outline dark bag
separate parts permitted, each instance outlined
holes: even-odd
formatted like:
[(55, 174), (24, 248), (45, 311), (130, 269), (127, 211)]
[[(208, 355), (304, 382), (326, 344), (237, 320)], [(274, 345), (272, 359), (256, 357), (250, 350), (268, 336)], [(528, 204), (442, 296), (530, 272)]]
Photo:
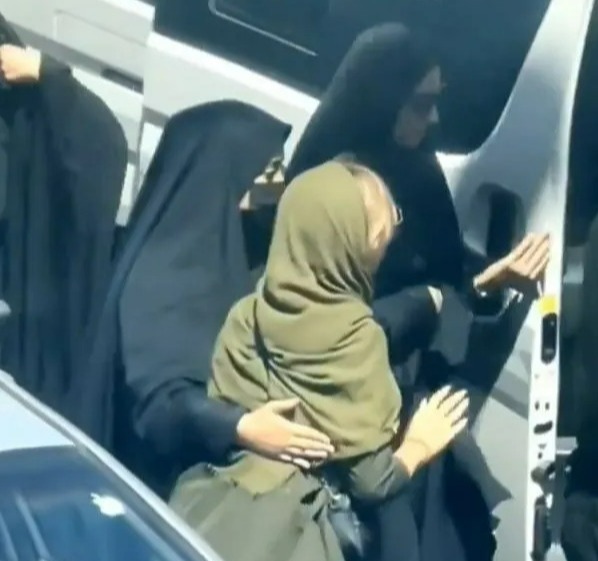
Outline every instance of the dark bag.
[(339, 542), (345, 561), (357, 561), (366, 559), (366, 536), (365, 529), (358, 516), (352, 506), (350, 497), (347, 494), (340, 491), (323, 475), (322, 481), (329, 498), (328, 505), (328, 515), (329, 521), (334, 530)]
[[(328, 506), (329, 521), (334, 530), (346, 561), (359, 561), (365, 559), (366, 542), (364, 529), (352, 506), (350, 497), (345, 493), (339, 490), (333, 479), (328, 477), (323, 469), (322, 474), (322, 484), (329, 497)], [(268, 373), (269, 371), (269, 354), (259, 329), (254, 308), (254, 334), (257, 351)]]

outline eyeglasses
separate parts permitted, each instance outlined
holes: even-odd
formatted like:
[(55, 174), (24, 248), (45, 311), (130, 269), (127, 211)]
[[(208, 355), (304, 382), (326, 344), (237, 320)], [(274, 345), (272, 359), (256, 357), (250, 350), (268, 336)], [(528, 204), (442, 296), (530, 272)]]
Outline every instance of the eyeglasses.
[(399, 207), (395, 205), (396, 214), (394, 222), (394, 227), (397, 228), (403, 223), (403, 216), (402, 209)]
[(402, 225), (403, 221), (403, 214), (401, 209), (398, 205), (393, 205), (395, 212), (393, 213), (392, 230), (390, 240), (394, 240), (397, 236), (400, 230), (400, 226)]

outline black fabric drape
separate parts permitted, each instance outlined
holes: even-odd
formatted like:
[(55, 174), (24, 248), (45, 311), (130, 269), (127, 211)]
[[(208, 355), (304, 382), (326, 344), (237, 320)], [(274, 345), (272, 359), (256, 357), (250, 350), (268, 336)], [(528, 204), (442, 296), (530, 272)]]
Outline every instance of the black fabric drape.
[[(34, 84), (5, 86), (0, 93), (0, 116), (7, 128), (7, 150), (6, 203), (4, 211), (3, 268), (2, 292), (12, 311), (2, 344), (2, 367), (12, 374), (20, 385), (73, 421), (79, 392), (87, 392), (87, 373), (81, 364), (88, 351), (88, 342), (110, 275), (116, 216), (126, 170), (127, 146), (122, 128), (103, 101), (80, 84), (72, 75), (69, 68), (44, 55), (39, 81)], [(0, 21), (4, 36), (17, 43), (16, 36), (5, 21)]]
[(598, 218), (595, 218), (590, 226), (584, 257), (584, 274), (582, 296), (583, 308), (577, 344), (580, 352), (581, 362), (578, 375), (572, 379), (580, 386), (577, 390), (582, 398), (578, 400), (576, 413), (577, 421), (576, 432), (577, 448), (572, 454), (570, 461), (570, 470), (566, 496), (562, 540), (567, 559), (573, 561), (594, 561), (598, 559), (598, 478), (596, 474), (598, 466), (598, 435), (596, 431), (598, 420), (598, 410), (596, 406), (596, 397), (598, 390), (598, 379), (596, 375), (598, 363), (598, 355), (595, 350), (598, 339), (598, 323), (596, 319), (596, 311), (598, 307)]
[[(104, 413), (102, 426), (91, 427), (93, 436), (111, 449), (148, 481), (159, 487), (180, 464), (221, 456), (234, 444), (236, 425), (243, 411), (223, 403), (207, 400), (204, 387), (210, 376), (212, 347), (232, 303), (253, 289), (247, 258), (239, 202), (270, 159), (281, 150), (290, 127), (256, 108), (235, 101), (222, 101), (188, 109), (170, 118), (149, 169), (123, 243), (95, 342), (90, 369), (104, 372), (96, 392)], [(112, 423), (119, 418), (118, 430)]]

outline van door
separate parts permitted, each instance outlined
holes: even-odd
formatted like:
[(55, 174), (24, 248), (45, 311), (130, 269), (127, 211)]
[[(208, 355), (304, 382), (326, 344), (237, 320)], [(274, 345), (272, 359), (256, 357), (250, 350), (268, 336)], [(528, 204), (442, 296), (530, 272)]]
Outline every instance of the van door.
[[(288, 11), (266, 9), (276, 3), (270, 0), (166, 0), (159, 2), (147, 52), (141, 158), (141, 170), (147, 166), (168, 115), (194, 104), (231, 97), (260, 106), (295, 127), (286, 150), (288, 156), (316, 105), (318, 96), (358, 31), (376, 22), (400, 20), (431, 37), (438, 53), (447, 87), (441, 107), (440, 157), (454, 197), (466, 243), (475, 251), (491, 258), (505, 255), (527, 231), (550, 231), (552, 238), (553, 257), (545, 284), (544, 312), (559, 311), (561, 292), (563, 236), (567, 190), (568, 150), (575, 88), (593, 0), (505, 0), (491, 4), (474, 0), (435, 1), (380, 0), (374, 3), (355, 0), (315, 0), (290, 6)], [(498, 561), (541, 559), (550, 541), (545, 522), (552, 497), (545, 483), (546, 468), (555, 458), (559, 382), (558, 313), (543, 322), (542, 305), (523, 301), (509, 304), (511, 294), (489, 301), (478, 317), (471, 336), (468, 359), (461, 375), (473, 394), (474, 433), (498, 485), (483, 487), (497, 521)]]
[[(463, 158), (444, 159), (467, 243), (489, 255), (497, 245), (503, 254), (526, 231), (549, 231), (552, 239), (552, 258), (543, 290), (552, 299), (530, 305), (528, 312), (524, 303), (512, 305), (495, 319), (478, 321), (470, 344), (471, 355), (465, 374), (475, 393), (482, 392), (475, 428), (476, 437), (494, 474), (508, 490), (511, 498), (494, 509), (499, 522), (496, 534), (498, 543), (497, 559), (542, 559), (550, 545), (549, 512), (552, 502), (549, 466), (555, 461), (560, 368), (558, 341), (566, 209), (569, 166), (569, 149), (574, 102), (581, 60), (593, 5), (592, 1), (572, 3), (565, 0), (552, 0), (499, 121), (488, 139), (477, 150)], [(491, 228), (496, 219), (501, 222), (501, 228)], [(553, 311), (558, 312), (552, 322), (547, 317)], [(491, 389), (489, 397), (485, 399), (484, 388)]]

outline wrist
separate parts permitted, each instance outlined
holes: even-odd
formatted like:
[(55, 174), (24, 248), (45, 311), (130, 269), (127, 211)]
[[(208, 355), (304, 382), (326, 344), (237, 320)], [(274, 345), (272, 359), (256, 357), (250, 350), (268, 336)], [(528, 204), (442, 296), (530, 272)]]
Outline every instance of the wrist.
[(247, 447), (249, 440), (249, 436), (251, 420), (250, 413), (244, 413), (239, 419), (236, 425), (235, 439), (237, 444), (242, 447)]
[(38, 81), (40, 77), (42, 56), (40, 51), (37, 50), (30, 47), (27, 47), (26, 51), (29, 56), (29, 60), (30, 62), (27, 74), (28, 74), (28, 78), (32, 81)]
[(472, 284), (472, 290), (476, 297), (483, 298), (487, 296), (489, 292), (493, 290), (493, 288), (491, 280), (486, 278), (485, 271), (473, 277)]
[(415, 471), (425, 463), (430, 455), (428, 447), (422, 441), (413, 439), (405, 439), (401, 445), (395, 453), (395, 458), (404, 466), (410, 477), (415, 473)]
[(484, 274), (480, 273), (473, 278), (472, 285), (473, 289), (476, 293), (480, 294), (484, 292), (486, 283), (484, 278)]

